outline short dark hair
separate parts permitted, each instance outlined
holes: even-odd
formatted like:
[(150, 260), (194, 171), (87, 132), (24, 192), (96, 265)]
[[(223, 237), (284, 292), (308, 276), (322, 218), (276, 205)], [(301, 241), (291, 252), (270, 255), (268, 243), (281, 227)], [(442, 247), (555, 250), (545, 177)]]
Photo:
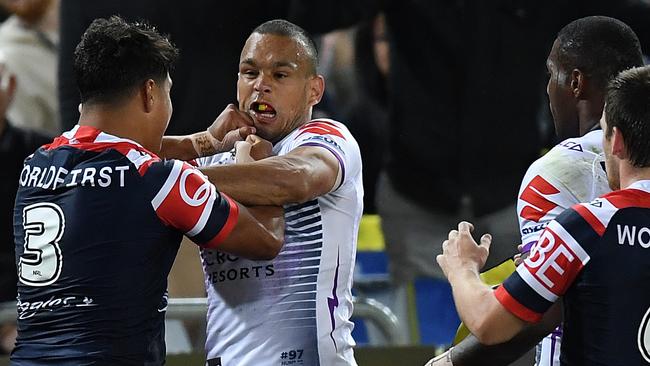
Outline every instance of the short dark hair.
[(558, 43), (558, 62), (566, 70), (579, 69), (589, 76), (602, 88), (606, 88), (608, 82), (620, 72), (627, 69), (643, 65), (643, 58), (640, 44), (637, 36), (631, 28), (620, 20), (603, 16), (591, 16), (575, 20), (561, 29), (557, 37)]
[(94, 20), (86, 30), (75, 50), (73, 67), (82, 103), (115, 103), (130, 95), (146, 80), (150, 79), (163, 83), (178, 57), (179, 51), (165, 36), (160, 35), (156, 29), (144, 22), (129, 23), (119, 16), (113, 16), (107, 19), (102, 18)]
[(252, 33), (278, 35), (291, 38), (299, 42), (305, 49), (311, 67), (310, 74), (316, 74), (319, 63), (318, 51), (314, 41), (307, 31), (295, 24), (283, 19), (275, 19), (263, 23), (254, 29)]
[(636, 167), (650, 167), (650, 65), (623, 71), (611, 81), (607, 89), (605, 113), (606, 113), (607, 129), (605, 133), (607, 139), (611, 137), (613, 127), (617, 127), (621, 132), (631, 164)]

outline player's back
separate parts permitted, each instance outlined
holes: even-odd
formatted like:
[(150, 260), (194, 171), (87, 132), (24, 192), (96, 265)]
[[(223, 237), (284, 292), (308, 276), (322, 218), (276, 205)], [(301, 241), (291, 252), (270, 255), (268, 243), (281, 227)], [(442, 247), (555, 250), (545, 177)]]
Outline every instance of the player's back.
[(165, 225), (156, 215), (152, 201), (166, 180), (171, 162), (163, 162), (132, 141), (119, 139), (88, 127), (77, 127), (27, 158), (20, 178), (14, 215), (14, 228), (16, 240), (16, 259), (19, 273), (18, 318), (19, 337), (11, 359), (15, 365), (48, 364), (99, 364), (164, 364), (164, 315), (166, 279), (179, 245), (181, 233)]
[(648, 326), (650, 308), (650, 181), (642, 181), (634, 184), (628, 189), (611, 193), (588, 204), (582, 204), (576, 207), (582, 219), (571, 220), (564, 227), (587, 252), (589, 259), (564, 298), (565, 310), (565, 339), (562, 347), (561, 358), (563, 365), (592, 365), (625, 366), (650, 364), (650, 330)]

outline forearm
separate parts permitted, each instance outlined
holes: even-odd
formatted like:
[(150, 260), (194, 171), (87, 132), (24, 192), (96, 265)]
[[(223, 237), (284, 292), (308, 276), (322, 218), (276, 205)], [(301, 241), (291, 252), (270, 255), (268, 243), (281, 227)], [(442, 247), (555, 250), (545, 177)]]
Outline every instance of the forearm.
[(266, 205), (279, 206), (290, 203), (297, 203), (304, 202), (324, 193), (322, 188), (313, 186), (317, 184), (312, 182), (307, 165), (304, 161), (283, 155), (282, 157), (272, 157), (250, 163), (227, 165), (218, 165), (206, 167), (200, 169), (219, 190), (227, 194), (241, 203), (248, 206)]
[[(560, 324), (562, 317), (562, 308), (559, 301), (545, 314), (541, 322), (527, 326), (519, 333), (510, 340), (496, 345), (487, 345), (481, 344), (475, 336), (471, 334), (454, 347), (445, 353), (445, 356), (452, 362), (453, 366), (477, 366), (490, 365), (495, 366), (508, 365), (516, 361), (524, 355)], [(435, 363), (432, 365), (439, 365)]]
[(160, 157), (168, 159), (176, 159), (184, 161), (188, 161), (199, 157), (192, 143), (191, 135), (184, 136), (164, 136), (162, 142), (160, 154)]
[(267, 230), (279, 240), (283, 242), (284, 232), (284, 211), (283, 207), (277, 206), (255, 206), (251, 207), (247, 207), (248, 210), (254, 218), (258, 220)]
[(472, 334), (476, 336), (481, 343), (491, 345), (508, 341), (527, 324), (510, 313), (499, 303), (490, 287), (481, 281), (476, 271), (467, 269), (460, 269), (449, 275), (457, 310), (461, 318)]
[(478, 366), (489, 365), (494, 366), (509, 365), (519, 359), (534, 347), (548, 333), (538, 334), (535, 329), (527, 329), (506, 342), (494, 345), (482, 345), (475, 336), (470, 335), (451, 350), (450, 351), (450, 357), (454, 366)]
[(468, 269), (460, 269), (449, 274), (448, 279), (452, 287), (453, 295), (456, 307), (460, 317), (471, 333), (475, 334), (485, 322), (486, 315), (488, 314), (490, 301), (494, 297), (492, 289), (481, 281), (478, 272)]

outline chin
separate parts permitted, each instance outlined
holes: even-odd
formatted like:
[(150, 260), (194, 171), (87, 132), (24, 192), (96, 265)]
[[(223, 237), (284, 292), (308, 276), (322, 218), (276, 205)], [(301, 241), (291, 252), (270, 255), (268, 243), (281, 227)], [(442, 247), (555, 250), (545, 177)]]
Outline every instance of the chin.
[(273, 142), (275, 142), (275, 135), (270, 131), (266, 131), (268, 130), (258, 128), (256, 132), (256, 135), (266, 140)]

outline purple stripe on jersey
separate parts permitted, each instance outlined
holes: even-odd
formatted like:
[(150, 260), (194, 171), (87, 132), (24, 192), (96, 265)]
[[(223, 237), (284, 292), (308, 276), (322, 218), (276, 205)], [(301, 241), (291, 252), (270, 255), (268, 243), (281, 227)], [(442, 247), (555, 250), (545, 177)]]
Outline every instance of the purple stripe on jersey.
[(332, 297), (327, 299), (328, 300), (328, 304), (332, 326), (332, 331), (330, 332), (330, 336), (334, 344), (335, 348), (338, 353), (338, 348), (335, 340), (333, 336), (333, 332), (335, 328), (334, 310), (339, 304), (338, 298), (336, 292), (339, 267), (339, 254), (337, 251), (337, 264), (335, 273)]
[(562, 327), (560, 324), (551, 334), (551, 347), (550, 360), (549, 358), (550, 364), (548, 365), (553, 366), (554, 364), (554, 357), (556, 345), (557, 340), (562, 336)]
[(522, 247), (521, 252), (522, 254), (530, 252), (530, 249), (531, 251), (533, 245), (537, 243), (537, 241), (532, 241), (528, 243), (527, 243)]
[(551, 337), (551, 347), (550, 364), (553, 365), (554, 363), (554, 357), (556, 341), (556, 336), (554, 332)]
[(299, 147), (304, 146), (316, 146), (325, 148), (331, 152), (332, 152), (339, 162), (341, 169), (341, 180), (339, 184), (340, 185), (335, 188), (337, 189), (342, 185), (345, 179), (345, 168), (344, 161), (338, 152), (336, 151), (331, 147), (325, 144), (310, 142), (303, 144), (299, 145)]
[(563, 325), (561, 325), (557, 327), (551, 334), (556, 337), (561, 337), (563, 333), (562, 326)]

